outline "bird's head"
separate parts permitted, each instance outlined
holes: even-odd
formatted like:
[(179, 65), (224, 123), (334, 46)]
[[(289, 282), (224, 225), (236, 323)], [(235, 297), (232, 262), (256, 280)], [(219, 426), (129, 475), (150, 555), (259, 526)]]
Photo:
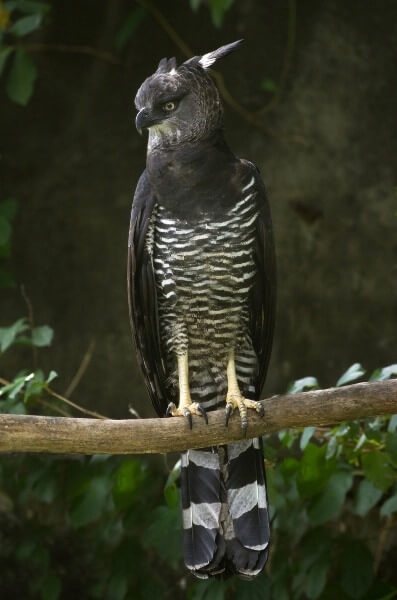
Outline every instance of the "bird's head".
[(177, 67), (175, 58), (161, 60), (155, 73), (145, 80), (138, 90), (135, 100), (135, 105), (138, 111), (136, 118), (136, 127), (140, 133), (144, 129), (149, 129), (149, 139), (148, 144), (149, 150), (172, 146), (183, 142), (204, 139), (223, 126), (223, 111), (218, 91), (207, 71), (218, 59), (228, 54), (237, 48), (243, 40), (239, 40), (224, 46), (212, 52), (191, 58)]

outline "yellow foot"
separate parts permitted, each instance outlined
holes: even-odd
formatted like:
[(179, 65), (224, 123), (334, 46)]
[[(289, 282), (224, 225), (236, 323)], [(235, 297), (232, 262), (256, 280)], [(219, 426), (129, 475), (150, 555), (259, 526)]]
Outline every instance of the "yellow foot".
[(200, 404), (196, 402), (186, 405), (177, 408), (175, 404), (172, 402), (167, 406), (166, 416), (183, 416), (187, 418), (189, 425), (190, 429), (192, 429), (192, 414), (204, 417), (206, 424), (208, 424), (208, 419), (207, 414), (204, 408)]
[(242, 430), (246, 433), (248, 425), (248, 418), (247, 409), (252, 409), (259, 413), (263, 418), (264, 414), (264, 408), (261, 402), (255, 401), (250, 400), (245, 398), (238, 394), (228, 393), (226, 400), (226, 418), (225, 425), (228, 426), (229, 419), (231, 415), (236, 408), (239, 410), (241, 421), (241, 426)]

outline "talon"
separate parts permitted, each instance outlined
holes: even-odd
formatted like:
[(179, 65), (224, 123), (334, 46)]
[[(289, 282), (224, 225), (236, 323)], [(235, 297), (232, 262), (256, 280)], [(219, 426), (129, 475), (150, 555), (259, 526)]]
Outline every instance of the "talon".
[(231, 404), (227, 404), (225, 414), (225, 426), (228, 427), (228, 423), (231, 415), (233, 411), (233, 405)]
[(206, 412), (204, 408), (199, 404), (197, 404), (197, 409), (205, 420), (205, 421), (208, 426), (208, 417)]
[(176, 409), (176, 405), (172, 402), (170, 402), (167, 407), (166, 411), (166, 415), (164, 416), (168, 417), (173, 416), (172, 412)]
[(262, 403), (258, 402), (258, 406), (257, 411), (260, 417), (264, 417), (265, 411), (264, 407)]
[(184, 415), (187, 419), (189, 424), (189, 428), (192, 430), (193, 423), (192, 422), (192, 415), (189, 409), (187, 408), (185, 408), (184, 411)]

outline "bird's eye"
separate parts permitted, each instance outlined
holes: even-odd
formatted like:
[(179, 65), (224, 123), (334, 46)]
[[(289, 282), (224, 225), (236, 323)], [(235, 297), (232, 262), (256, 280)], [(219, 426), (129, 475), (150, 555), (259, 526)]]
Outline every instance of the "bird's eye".
[(163, 109), (167, 112), (170, 112), (174, 110), (176, 106), (175, 102), (169, 101), (163, 105)]

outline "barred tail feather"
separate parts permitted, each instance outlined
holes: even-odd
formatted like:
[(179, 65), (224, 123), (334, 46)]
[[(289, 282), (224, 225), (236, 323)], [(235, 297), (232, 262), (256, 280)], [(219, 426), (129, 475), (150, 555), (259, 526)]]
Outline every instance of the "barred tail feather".
[(181, 462), (181, 489), (183, 516), (184, 542), (184, 557), (186, 565), (196, 576), (204, 578), (222, 573), (224, 569), (222, 564), (225, 548), (223, 533), (220, 527), (222, 503), (220, 462), (219, 464), (218, 447), (199, 450), (189, 450), (182, 455)]
[(256, 576), (263, 568), (267, 559), (270, 533), (266, 494), (264, 465), (261, 440), (258, 438), (233, 443), (227, 446), (228, 457), (226, 487), (230, 520), (226, 533), (226, 558), (228, 569), (232, 572), (249, 579)]
[(182, 455), (181, 485), (184, 537), (184, 555), (186, 566), (197, 576), (203, 578), (222, 575), (226, 576), (235, 574), (247, 579), (255, 577), (264, 567), (267, 559), (269, 539), (269, 529), (262, 444), (259, 438), (237, 442), (226, 446), (198, 450), (190, 450)]

